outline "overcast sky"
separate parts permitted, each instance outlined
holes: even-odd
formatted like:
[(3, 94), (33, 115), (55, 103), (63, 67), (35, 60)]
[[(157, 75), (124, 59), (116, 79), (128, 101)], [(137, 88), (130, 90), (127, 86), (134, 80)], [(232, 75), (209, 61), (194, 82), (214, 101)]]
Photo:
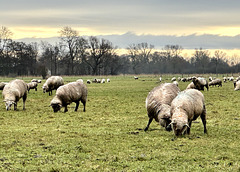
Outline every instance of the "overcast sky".
[(211, 34), (218, 36), (231, 36), (238, 40), (240, 31), (240, 1), (236, 0), (203, 0), (199, 1), (189, 0), (105, 0), (7, 0), (0, 3), (0, 25), (9, 28), (14, 34), (14, 38), (42, 38), (58, 36), (58, 31), (65, 26), (69, 26), (78, 31), (80, 35), (105, 35), (118, 34), (122, 35), (130, 32), (139, 35), (165, 35), (178, 37), (181, 36)]

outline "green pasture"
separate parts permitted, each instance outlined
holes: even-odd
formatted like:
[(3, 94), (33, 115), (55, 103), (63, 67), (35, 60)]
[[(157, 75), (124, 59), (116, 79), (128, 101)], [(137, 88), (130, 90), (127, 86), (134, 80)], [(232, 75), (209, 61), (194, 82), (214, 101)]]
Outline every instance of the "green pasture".
[[(159, 84), (158, 75), (140, 75), (138, 80), (134, 80), (133, 76), (125, 75), (127, 76), (107, 76), (95, 77), (91, 76), (77, 77), (63, 77), (65, 83), (82, 78), (85, 83), (87, 79), (100, 78), (110, 78), (111, 82), (103, 84), (88, 84), (88, 100), (86, 106), (86, 112), (83, 112), (83, 107), (81, 103), (77, 112), (74, 112), (75, 103), (70, 104), (68, 113), (63, 113), (63, 109), (55, 114), (49, 104), (55, 93), (54, 90), (52, 96), (43, 93), (41, 88), (45, 80), (38, 86), (38, 91), (31, 90), (26, 101), (26, 110), (22, 111), (22, 99), (18, 104), (18, 111), (7, 111), (1, 97), (0, 112), (0, 171), (122, 171), (218, 171), (240, 171), (240, 92), (234, 91), (232, 82), (223, 83), (223, 87), (211, 87), (209, 91), (203, 91), (205, 98), (207, 113), (207, 124), (208, 134), (204, 134), (201, 119), (197, 119), (192, 125), (191, 134), (182, 137), (176, 138), (172, 132), (167, 132), (154, 121), (147, 132), (142, 131), (147, 126), (148, 119), (145, 106), (145, 100), (149, 91)], [(189, 83), (178, 82), (181, 90), (185, 89)], [(170, 82), (171, 75), (162, 76), (164, 82)], [(31, 77), (23, 77), (24, 82), (30, 82)], [(14, 78), (0, 78), (4, 82)], [(222, 79), (222, 75), (217, 76)]]

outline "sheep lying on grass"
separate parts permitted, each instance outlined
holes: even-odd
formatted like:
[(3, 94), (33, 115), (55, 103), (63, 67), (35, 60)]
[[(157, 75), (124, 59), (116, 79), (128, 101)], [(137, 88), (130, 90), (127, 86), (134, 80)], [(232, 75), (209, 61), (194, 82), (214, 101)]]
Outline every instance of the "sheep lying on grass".
[(192, 121), (196, 120), (199, 116), (201, 117), (204, 128), (204, 133), (207, 133), (206, 124), (206, 111), (203, 94), (199, 91), (195, 89), (189, 89), (179, 93), (173, 101), (172, 100), (171, 107), (171, 126), (173, 130), (175, 135), (178, 136), (186, 133), (190, 135), (190, 129), (192, 122)]
[(60, 76), (51, 76), (51, 77), (47, 79), (45, 83), (44, 82), (42, 89), (43, 87), (43, 93), (48, 92), (49, 92), (49, 96), (52, 95), (52, 90), (55, 90), (62, 85), (64, 85), (63, 78)]
[(73, 102), (77, 103), (76, 104), (75, 110), (76, 112), (79, 106), (79, 101), (81, 101), (82, 102), (84, 107), (83, 110), (85, 113), (85, 109), (87, 98), (87, 88), (85, 84), (80, 82), (72, 82), (65, 85), (59, 87), (56, 92), (56, 95), (52, 100), (50, 105), (52, 106), (54, 112), (58, 112), (61, 108), (61, 107), (65, 107), (64, 112), (66, 112), (68, 111), (67, 106)]
[(153, 119), (155, 119), (156, 122), (160, 122), (158, 123), (167, 130), (171, 130), (171, 128), (167, 128), (168, 124), (170, 124), (170, 105), (172, 101), (177, 95), (180, 91), (180, 90), (175, 84), (171, 83), (164, 83), (152, 89), (149, 93), (146, 99), (146, 106), (149, 119), (149, 121), (144, 131), (147, 131)]
[(7, 84), (5, 86), (2, 93), (6, 108), (6, 110), (10, 110), (12, 105), (13, 103), (14, 105), (14, 110), (17, 110), (17, 103), (22, 97), (23, 101), (23, 110), (25, 110), (25, 102), (27, 98), (27, 85), (23, 80), (15, 79), (17, 80), (13, 80)]

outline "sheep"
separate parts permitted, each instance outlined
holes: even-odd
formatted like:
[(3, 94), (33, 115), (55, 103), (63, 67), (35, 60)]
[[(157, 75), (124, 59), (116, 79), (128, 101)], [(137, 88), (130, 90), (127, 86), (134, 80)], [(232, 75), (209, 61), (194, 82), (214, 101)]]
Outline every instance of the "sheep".
[(134, 79), (137, 80), (139, 78), (136, 76), (134, 76)]
[(209, 81), (209, 86), (214, 86), (218, 85), (218, 87), (221, 86), (222, 88), (222, 81), (219, 79), (216, 79), (212, 80), (210, 83)]
[(64, 85), (63, 78), (60, 76), (51, 76), (51, 77), (47, 79), (45, 83), (44, 82), (42, 89), (43, 87), (43, 93), (48, 92), (49, 92), (49, 96), (52, 95), (52, 90), (55, 90), (62, 85)]
[(27, 85), (24, 81), (19, 79), (16, 79), (11, 81), (7, 84), (6, 84), (3, 90), (2, 95), (5, 103), (6, 109), (7, 111), (12, 109), (11, 108), (12, 104), (14, 104), (14, 110), (17, 110), (17, 103), (22, 97), (23, 101), (23, 110), (25, 110), (25, 102), (27, 98)]
[(227, 78), (225, 77), (223, 77), (223, 81), (226, 82), (227, 82)]
[(170, 122), (170, 106), (171, 102), (177, 95), (180, 91), (180, 90), (175, 84), (171, 83), (164, 83), (160, 85), (152, 89), (149, 93), (146, 99), (146, 106), (147, 112), (149, 119), (149, 121), (144, 131), (147, 131), (153, 119), (157, 122), (168, 131), (172, 129), (167, 127)]
[(82, 82), (83, 84), (83, 79), (79, 79), (75, 82)]
[(89, 80), (87, 80), (87, 84), (91, 84), (91, 81)]
[(110, 82), (110, 80), (111, 79), (107, 78), (107, 82)]
[(176, 81), (176, 77), (173, 77), (171, 80), (172, 82), (175, 81)]
[(39, 83), (43, 82), (41, 80), (37, 80), (38, 84)]
[(162, 82), (162, 77), (159, 77), (159, 82)]
[(192, 122), (198, 118), (198, 116), (200, 116), (204, 127), (204, 133), (207, 133), (206, 124), (206, 110), (205, 106), (204, 97), (202, 93), (198, 90), (194, 89), (189, 89), (181, 92), (174, 98), (171, 104), (170, 115), (171, 113), (171, 121), (170, 125), (172, 128), (175, 135), (178, 136), (186, 133), (190, 135), (190, 130)]
[(36, 92), (37, 90), (38, 82), (34, 82), (36, 81), (28, 83), (27, 84), (27, 89), (29, 94), (30, 89), (35, 89)]
[(193, 80), (194, 86), (195, 84), (196, 89), (201, 90), (205, 91), (204, 90), (204, 87), (206, 87), (208, 91), (209, 87), (208, 86), (208, 82), (205, 78), (197, 77), (199, 78), (194, 77)]
[(31, 82), (38, 82), (38, 80), (36, 79), (32, 79)]
[(84, 107), (83, 109), (84, 113), (86, 111), (85, 109), (87, 98), (87, 92), (88, 94), (87, 88), (85, 84), (80, 82), (72, 82), (65, 85), (61, 86), (57, 89), (55, 97), (52, 100), (50, 106), (52, 106), (54, 112), (58, 112), (61, 108), (61, 107), (65, 107), (64, 112), (66, 112), (68, 111), (67, 106), (73, 102), (77, 103), (76, 104), (75, 110), (76, 112), (79, 106), (79, 101), (81, 101), (82, 102)]
[(186, 89), (196, 89), (196, 88), (193, 82), (189, 83)]
[(7, 83), (5, 82), (1, 82), (0, 85), (0, 91), (1, 89), (2, 91)]
[(105, 83), (105, 79), (103, 79), (102, 78), (101, 83)]
[(234, 91), (236, 91), (240, 90), (240, 80), (234, 83)]
[(177, 86), (178, 86), (178, 82), (176, 81), (171, 82), (176, 85)]

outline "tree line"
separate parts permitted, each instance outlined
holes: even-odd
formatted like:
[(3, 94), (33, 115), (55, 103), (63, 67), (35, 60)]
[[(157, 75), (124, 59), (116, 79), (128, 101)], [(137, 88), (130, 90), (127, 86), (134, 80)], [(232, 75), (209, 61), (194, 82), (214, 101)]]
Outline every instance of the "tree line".
[(113, 45), (113, 43), (105, 39), (100, 39), (96, 36), (84, 37), (78, 35), (78, 32), (70, 27), (64, 27), (59, 32), (59, 42), (54, 45), (47, 42), (33, 43), (28, 44), (23, 42), (18, 42), (11, 39), (12, 33), (8, 28), (2, 27), (0, 30), (0, 76), (16, 76), (31, 75), (42, 76), (44, 79), (48, 74), (53, 75), (107, 75), (130, 74), (165, 74), (170, 73), (189, 74), (194, 73), (198, 74), (211, 73), (238, 73), (240, 70), (238, 60), (229, 63), (227, 54), (220, 50), (216, 50), (213, 56), (211, 56), (209, 51), (197, 47), (191, 58), (187, 59), (182, 56), (183, 47), (179, 45), (166, 45), (162, 50), (158, 51), (154, 50), (154, 45), (146, 43), (140, 43), (128, 45), (126, 53), (121, 55), (117, 54), (118, 47)]

